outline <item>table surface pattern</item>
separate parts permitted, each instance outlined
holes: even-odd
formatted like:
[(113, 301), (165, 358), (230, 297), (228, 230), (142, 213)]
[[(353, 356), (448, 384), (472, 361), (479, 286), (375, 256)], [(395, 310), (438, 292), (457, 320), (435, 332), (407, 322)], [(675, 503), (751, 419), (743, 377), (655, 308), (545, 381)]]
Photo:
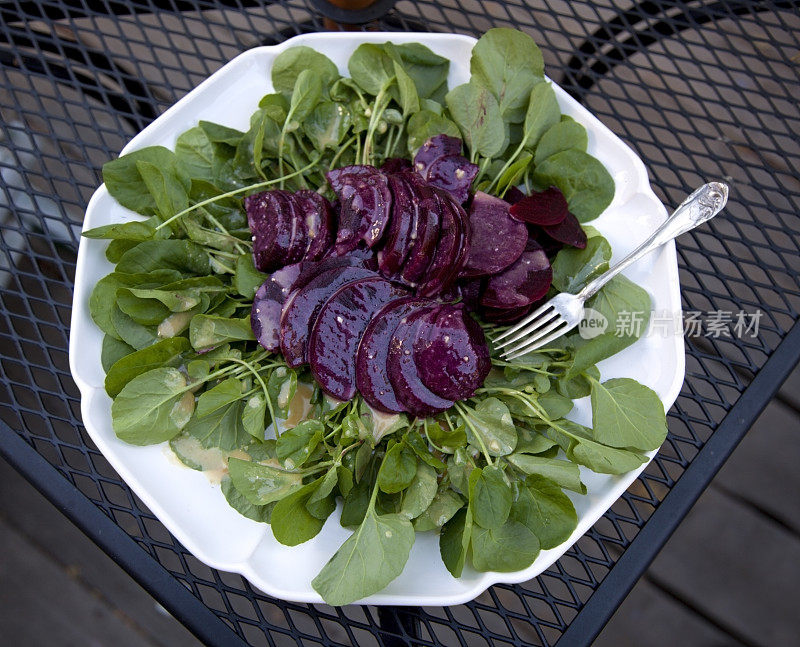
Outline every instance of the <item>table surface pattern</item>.
[[(800, 3), (794, 0), (772, 2), (568, 0), (400, 2), (369, 29), (481, 33), (492, 26), (513, 26), (529, 32), (541, 46), (550, 75), (629, 144), (645, 160), (655, 192), (668, 205), (675, 205), (690, 189), (712, 178), (729, 182), (733, 188), (726, 215), (681, 238), (678, 245), (684, 311), (700, 324), (687, 339), (687, 374), (682, 393), (669, 414), (670, 436), (653, 463), (595, 527), (542, 576), (521, 585), (497, 585), (465, 606), (402, 610), (298, 604), (267, 598), (238, 576), (211, 570), (189, 555), (124, 485), (89, 440), (80, 422), (78, 392), (70, 377), (67, 358), (72, 281), (83, 209), (100, 179), (99, 168), (139, 130), (223, 64), (246, 49), (324, 27), (311, 1), (266, 2), (173, 0), (165, 10), (153, 3), (108, 1), (91, 4), (76, 1), (1, 3), (0, 12), (0, 451), (182, 620), (209, 643), (232, 644), (236, 635), (251, 644), (366, 645), (423, 644), (583, 644), (591, 641), (800, 356), (798, 272), (800, 268)], [(761, 316), (756, 337), (735, 326), (740, 314)]]

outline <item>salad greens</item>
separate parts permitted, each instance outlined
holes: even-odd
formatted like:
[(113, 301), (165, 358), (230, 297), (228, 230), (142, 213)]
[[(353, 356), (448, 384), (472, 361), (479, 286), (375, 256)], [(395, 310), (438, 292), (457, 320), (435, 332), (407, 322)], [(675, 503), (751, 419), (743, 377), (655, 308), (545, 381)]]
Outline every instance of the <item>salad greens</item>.
[[(130, 153), (103, 166), (104, 181), (113, 198), (145, 219), (99, 227), (83, 235), (110, 241), (105, 253), (116, 269), (97, 283), (89, 303), (92, 318), (105, 334), (102, 357), (115, 434), (137, 446), (169, 441), (178, 458), (194, 470), (228, 468), (220, 486), (230, 505), (252, 520), (270, 523), (276, 540), (293, 547), (315, 536), (342, 500), (341, 525), (355, 529), (311, 584), (329, 604), (344, 605), (381, 590), (402, 572), (417, 532), (439, 531), (442, 560), (456, 578), (468, 563), (478, 570), (515, 571), (528, 567), (540, 552), (568, 540), (577, 526), (576, 510), (564, 490), (584, 494), (579, 465), (606, 474), (622, 474), (640, 466), (667, 435), (664, 409), (655, 392), (629, 378), (602, 381), (595, 364), (635, 342), (638, 334), (616, 335), (621, 312), (650, 312), (648, 293), (622, 276), (611, 281), (587, 304), (608, 318), (608, 331), (587, 341), (573, 331), (545, 348), (508, 362), (492, 352), (493, 371), (474, 397), (431, 419), (373, 413), (359, 396), (345, 403), (326, 398), (305, 367), (296, 371), (255, 343), (248, 319), (255, 290), (268, 277), (254, 269), (242, 197), (268, 187), (328, 191), (324, 171), (354, 163), (378, 164), (393, 156), (411, 156), (429, 137), (443, 133), (463, 138), (470, 159), (481, 167), (472, 188), (501, 196), (514, 185), (530, 190), (557, 185), (581, 222), (595, 218), (612, 200), (615, 185), (602, 164), (586, 152), (586, 130), (560, 112), (553, 87), (545, 81), (541, 53), (527, 34), (495, 28), (481, 38), (473, 49), (470, 82), (448, 90), (449, 62), (420, 44), (363, 44), (354, 51), (345, 78), (327, 57), (304, 46), (287, 50), (277, 58), (271, 72), (274, 92), (262, 98), (246, 132), (203, 121), (179, 136), (174, 151), (156, 145)], [(606, 269), (612, 252), (607, 241), (589, 227), (587, 249), (564, 248), (553, 261), (553, 286), (558, 290), (572, 290)], [(591, 396), (592, 429), (567, 419), (575, 398)], [(490, 342), (503, 328), (481, 322)]]

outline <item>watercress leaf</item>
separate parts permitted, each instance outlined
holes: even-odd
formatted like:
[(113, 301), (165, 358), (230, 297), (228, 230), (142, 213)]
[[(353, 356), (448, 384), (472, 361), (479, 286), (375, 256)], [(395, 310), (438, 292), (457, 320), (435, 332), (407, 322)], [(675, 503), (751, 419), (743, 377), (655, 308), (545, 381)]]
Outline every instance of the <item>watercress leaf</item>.
[(586, 486), (581, 482), (579, 466), (569, 461), (527, 454), (515, 453), (505, 457), (511, 464), (528, 475), (535, 474), (549, 479), (562, 487), (583, 494), (587, 493)]
[(549, 431), (564, 449), (568, 459), (574, 462), (587, 467), (596, 473), (615, 474), (623, 474), (637, 468), (647, 460), (645, 456), (629, 450), (609, 447), (595, 441), (592, 436), (592, 430), (571, 421), (564, 419), (556, 423), (571, 434), (570, 438), (555, 436), (555, 430)]
[(230, 341), (254, 340), (255, 338), (251, 329), (249, 316), (242, 318), (232, 318), (215, 315), (199, 314), (192, 318), (189, 328), (189, 338), (193, 347), (198, 350), (209, 348)]
[(115, 239), (110, 241), (105, 251), (105, 255), (107, 259), (110, 262), (114, 264), (118, 263), (123, 254), (137, 245), (142, 241), (138, 241), (123, 239)]
[(133, 221), (122, 223), (115, 223), (94, 228), (83, 232), (81, 236), (92, 239), (100, 239), (138, 241), (148, 240), (154, 237), (156, 233), (156, 222), (152, 219), (141, 221)]
[(497, 181), (497, 196), (503, 196), (509, 188), (518, 184), (531, 163), (532, 157), (531, 153), (524, 151), (500, 176)]
[(548, 391), (539, 395), (537, 401), (540, 406), (545, 410), (549, 419), (556, 419), (564, 417), (571, 411), (574, 405), (571, 399), (549, 389)]
[(234, 485), (230, 477), (226, 474), (221, 481), (221, 490), (230, 506), (245, 517), (261, 523), (270, 522), (271, 512), (274, 505), (273, 503), (261, 506), (254, 505), (247, 500), (238, 490)]
[(265, 430), (271, 420), (267, 420), (267, 406), (265, 396), (261, 393), (256, 393), (246, 400), (242, 415), (242, 423), (246, 432), (255, 438), (263, 441), (265, 437)]
[(474, 467), (473, 463), (469, 459), (466, 448), (457, 448), (452, 457), (447, 458), (447, 473), (450, 479), (450, 482), (454, 490), (463, 495), (468, 497), (468, 485), (469, 477)]
[(135, 322), (146, 326), (158, 324), (170, 315), (170, 310), (163, 304), (155, 300), (139, 298), (135, 295), (127, 288), (120, 288), (117, 292), (116, 299), (116, 303), (120, 310), (131, 318)]
[(587, 222), (599, 216), (612, 201), (615, 191), (614, 180), (601, 162), (587, 153), (578, 150), (570, 149), (553, 154), (536, 167), (533, 178), (537, 182), (547, 186), (554, 185), (560, 189), (567, 200), (570, 211), (581, 222)]
[(146, 187), (152, 196), (156, 207), (157, 214), (166, 219), (173, 216), (188, 206), (188, 193), (191, 182), (188, 176), (179, 175), (172, 169), (168, 167), (161, 167), (146, 161), (141, 160), (136, 162), (136, 168)]
[[(135, 349), (124, 342), (116, 339), (106, 333), (103, 338), (101, 349), (101, 365), (106, 374), (116, 362), (135, 351)], [(115, 394), (110, 397), (114, 397)]]
[(320, 101), (309, 116), (302, 123), (303, 132), (318, 152), (327, 149), (332, 149), (336, 150), (348, 132), (352, 122), (350, 112), (344, 104), (331, 101)]
[(531, 150), (535, 149), (542, 135), (551, 127), (560, 123), (560, 109), (552, 86), (546, 82), (541, 82), (534, 85), (530, 93), (523, 129), (522, 138), (524, 147)]
[(458, 494), (448, 487), (440, 487), (427, 509), (413, 520), (414, 529), (418, 532), (440, 528), (454, 516), (456, 512), (464, 506), (464, 501)]
[(276, 448), (278, 457), (287, 469), (293, 469), (303, 464), (322, 440), (324, 433), (324, 427), (319, 420), (304, 420), (294, 427), (283, 432), (277, 440)]
[(159, 443), (168, 440), (178, 434), (188, 423), (194, 409), (194, 397), (188, 392), (186, 379), (181, 372), (174, 368), (163, 367), (151, 370), (136, 377), (126, 384), (114, 400), (111, 407), (112, 426), (116, 435), (123, 441), (136, 445), (146, 445)]
[(381, 45), (370, 43), (364, 43), (358, 46), (348, 61), (348, 68), (351, 78), (360, 88), (373, 95), (378, 95), (381, 90), (395, 74), (393, 61), (386, 53)]
[(338, 606), (349, 604), (383, 589), (403, 571), (415, 538), (415, 532), (409, 520), (398, 514), (378, 515), (372, 506), (359, 527), (336, 552), (312, 581), (312, 586), (328, 604)]
[(392, 93), (393, 97), (401, 107), (403, 116), (407, 116), (419, 111), (420, 107), (416, 85), (405, 69), (400, 53), (394, 44), (390, 42), (386, 42), (383, 46), (383, 50), (393, 62), (393, 71), (395, 78), (395, 84), (392, 89)]
[(418, 462), (413, 450), (409, 448), (405, 442), (394, 443), (386, 453), (378, 474), (378, 485), (383, 492), (390, 493), (399, 492), (409, 487), (416, 473)]
[(352, 470), (347, 467), (340, 465), (337, 469), (337, 484), (339, 491), (343, 497), (347, 496), (353, 488), (354, 484), (354, 478)]
[(427, 444), (418, 431), (414, 430), (410, 430), (404, 437), (405, 441), (417, 456), (421, 460), (433, 468), (440, 470), (445, 469), (446, 465), (432, 454)]
[(190, 241), (181, 239), (169, 239), (165, 240), (149, 240), (141, 242), (137, 245), (123, 254), (116, 268), (115, 273), (145, 273), (157, 270), (171, 269), (183, 273), (199, 275), (209, 275), (211, 271), (208, 255), (202, 247)]
[(478, 474), (470, 495), (470, 505), (475, 523), (484, 528), (498, 528), (504, 524), (508, 517), (513, 499), (513, 493), (510, 486), (506, 481), (501, 468), (494, 465), (488, 465), (482, 469), (477, 469), (473, 472)]
[(421, 146), (430, 138), (440, 134), (444, 134), (453, 137), (461, 138), (461, 132), (458, 126), (448, 118), (424, 108), (423, 110), (414, 114), (408, 119), (407, 126), (408, 137), (407, 142), (407, 149), (410, 156), (413, 157)]
[(216, 143), (225, 144), (231, 147), (236, 147), (241, 139), (245, 134), (238, 130), (222, 125), (207, 121), (200, 120), (198, 124), (210, 141)]
[(596, 366), (589, 366), (582, 373), (569, 377), (562, 377), (557, 380), (557, 389), (559, 393), (573, 400), (589, 396), (591, 391), (591, 381), (587, 378), (591, 377), (598, 380), (600, 379), (600, 373)]
[(576, 295), (589, 281), (607, 270), (612, 254), (611, 246), (603, 236), (595, 236), (587, 239), (587, 246), (583, 249), (566, 247), (558, 252), (552, 264), (552, 285), (561, 292), (568, 292)]
[(158, 338), (156, 328), (152, 326), (146, 326), (138, 323), (122, 311), (116, 303), (112, 304), (111, 323), (119, 338), (131, 346), (138, 350), (145, 348), (157, 342)]
[(362, 523), (368, 508), (372, 491), (375, 485), (373, 478), (361, 478), (351, 489), (344, 499), (340, 521), (341, 526), (346, 527), (356, 526)]
[(523, 121), (531, 90), (534, 85), (544, 78), (544, 67), (542, 55), (538, 47), (531, 37), (521, 31), (505, 28), (497, 28), (488, 30), (473, 47), (470, 67), (473, 81), (490, 90), (499, 103), (500, 110), (505, 121), (516, 123)]
[(284, 366), (280, 366), (271, 373), (267, 382), (267, 390), (277, 416), (284, 419), (288, 417), (289, 407), (296, 393), (298, 380), (296, 372)]
[[(170, 312), (184, 312), (196, 308), (202, 301), (203, 294), (209, 295), (215, 293), (225, 293), (229, 289), (216, 277), (208, 276), (206, 277), (193, 277), (165, 285), (158, 288), (125, 288), (118, 292), (118, 300), (121, 308), (125, 311), (122, 301), (122, 295), (131, 295), (139, 300), (156, 301), (165, 306)], [(164, 318), (163, 316), (152, 323), (156, 323)]]
[(153, 369), (161, 367), (179, 360), (182, 353), (188, 351), (191, 347), (187, 339), (182, 337), (176, 337), (162, 340), (150, 346), (137, 351), (128, 345), (124, 346), (132, 350), (118, 360), (108, 369), (104, 383), (105, 389), (109, 396), (113, 398), (117, 396), (124, 386), (134, 378)]
[(226, 451), (230, 451), (241, 448), (250, 443), (252, 438), (244, 429), (242, 423), (242, 402), (232, 402), (203, 417), (193, 416), (184, 429), (185, 433), (197, 439), (204, 448), (218, 448)]
[(494, 157), (505, 149), (507, 142), (506, 130), (496, 98), (485, 88), (471, 82), (456, 87), (447, 94), (445, 99), (450, 115), (461, 131), (461, 135), (473, 158), (477, 155), (489, 158)]
[(522, 570), (531, 565), (540, 552), (540, 544), (538, 539), (531, 529), (516, 520), (510, 519), (500, 527), (492, 529), (487, 529), (477, 526), (473, 527), (471, 539), (472, 555), (472, 563), (476, 570), (481, 571), (510, 572)]
[(284, 128), (288, 131), (296, 130), (305, 118), (310, 114), (321, 98), (322, 90), (322, 82), (319, 76), (309, 69), (305, 69), (298, 76), (292, 93), (290, 106), (287, 118), (287, 124)]
[(400, 514), (409, 519), (414, 519), (424, 512), (432, 503), (437, 493), (438, 488), (437, 475), (436, 469), (425, 463), (420, 463), (417, 468), (414, 478), (403, 496)]
[(618, 448), (634, 448), (638, 450), (656, 450), (666, 438), (667, 426), (663, 404), (657, 394), (651, 389), (630, 378), (614, 378), (601, 383), (593, 379), (591, 396), (594, 437), (598, 442)]
[(236, 265), (236, 271), (233, 280), (233, 286), (240, 295), (249, 299), (253, 298), (257, 289), (268, 279), (268, 275), (260, 272), (255, 268), (251, 253), (244, 253), (237, 258)]
[(541, 454), (557, 446), (555, 441), (536, 431), (518, 426), (518, 442), (513, 455), (526, 454)]
[(302, 487), (302, 475), (280, 470), (273, 466), (231, 457), (228, 461), (228, 470), (234, 486), (251, 504), (261, 506), (281, 499)]
[[(160, 146), (151, 146), (134, 151), (104, 164), (102, 171), (104, 183), (112, 196), (123, 206), (138, 213), (149, 216), (157, 213), (158, 209), (156, 198), (140, 172), (139, 163), (144, 163), (145, 172), (149, 174), (153, 167), (161, 169), (175, 178), (181, 177), (184, 182), (187, 178), (179, 171), (175, 154), (167, 148)], [(150, 181), (154, 180), (151, 174)], [(188, 190), (188, 185), (183, 186)]]
[[(337, 465), (334, 465), (327, 470), (319, 486), (309, 498), (307, 506), (313, 515), (314, 511), (310, 505), (328, 499), (336, 486), (338, 482), (338, 478)], [(326, 518), (330, 513), (324, 517)]]
[(450, 573), (457, 578), (461, 576), (469, 547), (473, 528), (473, 520), (469, 507), (461, 507), (442, 527), (439, 539), (440, 554), (443, 562)]
[(588, 144), (588, 138), (586, 130), (582, 125), (572, 120), (558, 122), (550, 127), (543, 134), (536, 147), (534, 158), (534, 162), (537, 166), (554, 154), (566, 150), (577, 150), (585, 152)]
[(295, 46), (284, 51), (276, 57), (271, 70), (272, 85), (278, 92), (289, 93), (293, 91), (298, 76), (305, 70), (312, 71), (320, 80), (326, 88), (339, 78), (339, 73), (335, 64), (326, 56), (307, 46)]
[(243, 394), (243, 386), (242, 381), (237, 378), (232, 377), (224, 380), (212, 388), (205, 391), (197, 398), (195, 413), (197, 417), (201, 418), (216, 411), (222, 407), (241, 399)]
[(464, 425), (460, 425), (451, 431), (442, 427), (439, 423), (427, 424), (427, 426), (427, 432), (430, 439), (439, 449), (446, 453), (452, 454), (460, 447), (465, 447), (467, 444), (467, 438)]
[(538, 538), (542, 549), (554, 548), (568, 539), (577, 526), (577, 514), (571, 500), (565, 495), (557, 484), (546, 478), (539, 476), (529, 476), (519, 490), (518, 496), (512, 507), (509, 518), (528, 527)]
[(496, 398), (490, 397), (479, 402), (474, 409), (463, 408), (467, 411), (466, 420), (466, 434), (470, 444), (486, 449), (491, 456), (503, 456), (509, 454), (514, 450), (517, 440), (517, 433), (509, 409), (503, 402)]
[(320, 484), (324, 477), (321, 477), (292, 492), (278, 501), (273, 509), (270, 522), (273, 534), (276, 540), (282, 544), (289, 546), (295, 546), (309, 540), (318, 534), (324, 525), (324, 521), (313, 516), (306, 507), (307, 501)]
[(175, 153), (181, 161), (189, 176), (193, 179), (198, 178), (213, 181), (216, 176), (217, 161), (215, 157), (215, 150), (214, 145), (203, 128), (196, 126), (185, 131), (179, 135), (175, 145)]
[(418, 43), (405, 43), (394, 45), (395, 51), (399, 54), (404, 70), (414, 82), (418, 95), (422, 99), (431, 99), (441, 102), (446, 92), (446, 83), (449, 70), (449, 60), (438, 55), (425, 46)]

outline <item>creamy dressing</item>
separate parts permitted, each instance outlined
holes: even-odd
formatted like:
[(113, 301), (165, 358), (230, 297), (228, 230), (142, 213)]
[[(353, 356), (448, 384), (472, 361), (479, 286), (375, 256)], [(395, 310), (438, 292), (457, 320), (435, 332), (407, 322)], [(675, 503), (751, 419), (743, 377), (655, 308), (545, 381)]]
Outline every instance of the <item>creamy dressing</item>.
[[(172, 441), (178, 453), (188, 461), (197, 465), (199, 469), (208, 479), (212, 484), (219, 484), (228, 471), (227, 459), (232, 457), (250, 461), (250, 457), (244, 450), (237, 450), (226, 452), (218, 448), (204, 448), (197, 438), (190, 436), (184, 436)], [(182, 462), (170, 445), (167, 445), (166, 451), (182, 466), (191, 469)]]
[(157, 336), (160, 338), (169, 338), (173, 337), (185, 329), (195, 313), (191, 312), (176, 312), (165, 318), (157, 328)]
[(312, 387), (308, 384), (300, 382), (297, 386), (296, 391), (288, 407), (288, 415), (282, 426), (285, 428), (290, 428), (295, 426), (308, 417), (311, 411), (312, 407), (310, 400), (313, 393)]
[(373, 437), (376, 443), (380, 440), (383, 436), (399, 419), (399, 414), (392, 414), (384, 413), (368, 407), (371, 413), (373, 421)]

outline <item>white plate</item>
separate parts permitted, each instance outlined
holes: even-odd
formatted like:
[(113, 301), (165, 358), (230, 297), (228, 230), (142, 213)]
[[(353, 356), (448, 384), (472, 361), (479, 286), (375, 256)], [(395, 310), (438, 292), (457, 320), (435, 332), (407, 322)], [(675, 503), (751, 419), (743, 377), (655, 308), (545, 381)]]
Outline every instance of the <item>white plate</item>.
[[(272, 596), (292, 601), (323, 602), (309, 583), (349, 534), (338, 522), (338, 513), (331, 516), (317, 538), (292, 549), (275, 542), (268, 525), (247, 520), (229, 507), (217, 485), (212, 485), (202, 473), (180, 466), (166, 444), (136, 448), (117, 439), (111, 428), (110, 399), (103, 390), (104, 373), (100, 361), (102, 334), (89, 317), (88, 300), (94, 284), (114, 267), (104, 258), (105, 241), (82, 239), (78, 256), (70, 342), (70, 367), (82, 394), (82, 419), (94, 442), (125, 481), (181, 543), (207, 566), (240, 573), (258, 588)], [(148, 145), (174, 146), (177, 136), (203, 119), (245, 130), (261, 96), (271, 91), (270, 68), (277, 54), (294, 45), (308, 45), (328, 55), (345, 74), (347, 59), (362, 42), (420, 42), (451, 61), (449, 87), (468, 81), (472, 38), (465, 35), (376, 33), (321, 33), (299, 36), (277, 46), (252, 49), (235, 58), (154, 121), (125, 147), (123, 154)], [(598, 475), (582, 468), (582, 477), (590, 492), (585, 496), (571, 495), (578, 513), (578, 526), (568, 541), (557, 548), (543, 551), (529, 568), (515, 573), (478, 573), (467, 567), (461, 579), (452, 578), (440, 559), (436, 534), (419, 533), (403, 574), (382, 591), (362, 601), (369, 604), (416, 605), (451, 605), (471, 600), (495, 582), (526, 582), (549, 567), (598, 520), (640, 473), (643, 467), (623, 476)], [(560, 88), (555, 88), (562, 111), (586, 126), (589, 137), (588, 151), (604, 163), (616, 181), (615, 199), (601, 217), (592, 222), (612, 244), (616, 261), (630, 251), (666, 217), (666, 212), (650, 188), (645, 166), (630, 148)], [(683, 336), (646, 335), (620, 354), (600, 364), (603, 377), (632, 377), (653, 388), (668, 409), (679, 393), (684, 374)], [(630, 267), (624, 274), (650, 292), (655, 312), (680, 313), (679, 278), (674, 243)], [(85, 228), (139, 218), (113, 200), (104, 185), (91, 198), (84, 221)], [(572, 416), (579, 422), (590, 423), (588, 398), (577, 402)]]

